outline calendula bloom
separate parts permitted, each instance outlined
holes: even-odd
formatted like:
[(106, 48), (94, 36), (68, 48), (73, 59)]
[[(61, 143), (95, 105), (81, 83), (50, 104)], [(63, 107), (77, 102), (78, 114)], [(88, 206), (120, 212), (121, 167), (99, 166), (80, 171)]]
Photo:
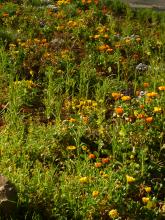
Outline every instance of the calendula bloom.
[(104, 51), (110, 48), (109, 47), (109, 46), (105, 44), (104, 43), (103, 45), (99, 46), (98, 50), (99, 48), (99, 51)]
[(145, 82), (144, 81), (143, 85), (145, 88), (149, 87), (149, 83)]
[(150, 98), (151, 98), (155, 97), (159, 94), (155, 92), (149, 92), (151, 93), (147, 93), (146, 96)]
[(81, 177), (79, 180), (80, 183), (88, 183), (89, 182), (89, 178), (87, 177)]
[(114, 92), (113, 94), (112, 92), (112, 97), (116, 100), (117, 100), (121, 97), (121, 93)]
[(88, 150), (87, 146), (82, 146), (82, 150), (87, 151)]
[(115, 107), (115, 112), (120, 115), (121, 113), (122, 115), (124, 111), (122, 107), (117, 107), (116, 109)]
[(67, 150), (75, 150), (76, 148), (76, 146), (67, 146)]
[(92, 194), (93, 197), (97, 197), (99, 195), (99, 191), (93, 191)]
[(131, 183), (135, 182), (135, 178), (131, 176), (127, 175), (126, 176), (127, 183)]
[(126, 40), (125, 38), (125, 43), (130, 43), (131, 41), (131, 40), (127, 38)]
[(71, 117), (68, 121), (72, 123), (77, 121), (75, 120), (77, 119), (72, 118)]
[(108, 213), (111, 218), (115, 218), (119, 217), (119, 213), (118, 213), (117, 209), (112, 209), (112, 210), (108, 212), (110, 213)]
[(106, 33), (103, 37), (107, 39), (109, 38), (109, 35), (107, 34)]
[(95, 39), (99, 39), (100, 37), (100, 35), (94, 35), (93, 38)]
[(70, 0), (58, 0), (57, 2), (57, 6), (59, 6), (65, 4), (69, 4), (70, 2)]
[(136, 118), (141, 119), (145, 118), (145, 115), (143, 114), (137, 114)]
[(100, 162), (96, 162), (95, 165), (96, 168), (98, 168), (102, 166), (102, 163)]
[(151, 187), (147, 186), (144, 188), (147, 193), (150, 193), (151, 191)]
[(71, 21), (68, 21), (67, 25), (70, 27), (76, 27), (77, 26), (77, 22), (75, 21), (69, 20)]
[(122, 101), (127, 101), (131, 100), (131, 97), (129, 96), (122, 96), (121, 100), (122, 98)]
[(141, 38), (139, 37), (135, 39), (137, 40), (135, 41), (140, 42), (141, 40)]
[(165, 91), (165, 86), (159, 86), (158, 89), (160, 91)]
[(161, 107), (154, 107), (154, 108), (153, 112), (156, 113), (158, 113), (162, 111)]
[(108, 52), (112, 52), (114, 50), (112, 48), (108, 48), (106, 51)]
[(84, 124), (87, 124), (89, 121), (89, 117), (87, 116), (83, 116), (82, 119)]
[(88, 155), (88, 158), (91, 159), (95, 159), (96, 157), (96, 155), (91, 153), (91, 154)]
[(148, 117), (144, 120), (148, 123), (152, 123), (153, 121), (153, 117)]
[(151, 198), (145, 197), (142, 198), (143, 203), (148, 203), (150, 199)]
[(165, 205), (164, 203), (161, 209), (162, 212), (165, 213)]
[(108, 158), (102, 158), (102, 163), (104, 164), (109, 163), (110, 159)]

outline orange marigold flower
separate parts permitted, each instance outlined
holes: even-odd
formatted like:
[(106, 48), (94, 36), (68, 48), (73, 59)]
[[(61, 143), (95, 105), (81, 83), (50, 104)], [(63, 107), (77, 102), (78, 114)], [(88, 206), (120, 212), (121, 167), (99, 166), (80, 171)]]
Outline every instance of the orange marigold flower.
[(109, 163), (110, 159), (108, 157), (106, 158), (102, 158), (102, 163), (104, 164)]
[(149, 87), (149, 83), (145, 82), (144, 81), (143, 85), (145, 88)]
[(96, 168), (98, 168), (102, 166), (102, 163), (100, 162), (96, 162), (95, 165)]
[(159, 86), (158, 89), (160, 91), (165, 91), (165, 86)]
[(144, 109), (145, 106), (141, 104), (139, 107), (141, 108), (139, 109)]
[(3, 17), (8, 17), (9, 15), (9, 13), (4, 12), (3, 15)]
[(124, 111), (122, 107), (117, 107), (116, 109), (115, 107), (115, 112), (120, 115), (121, 113), (122, 115)]
[(112, 52), (114, 50), (112, 48), (108, 48), (106, 51), (108, 52)]
[(121, 100), (122, 98), (122, 101), (126, 101), (131, 100), (131, 97), (129, 96), (122, 96)]
[(96, 157), (96, 155), (91, 153), (91, 154), (88, 155), (88, 158), (91, 159), (95, 159)]
[(145, 115), (143, 114), (137, 114), (137, 116), (135, 116), (139, 119), (141, 119), (145, 118)]
[(71, 117), (68, 121), (72, 123), (77, 121), (75, 120), (77, 119), (72, 118)]
[(152, 123), (153, 121), (153, 117), (148, 117), (144, 120), (148, 123)]
[(121, 97), (121, 93), (114, 92), (113, 94), (112, 92), (112, 97), (116, 100), (117, 100)]

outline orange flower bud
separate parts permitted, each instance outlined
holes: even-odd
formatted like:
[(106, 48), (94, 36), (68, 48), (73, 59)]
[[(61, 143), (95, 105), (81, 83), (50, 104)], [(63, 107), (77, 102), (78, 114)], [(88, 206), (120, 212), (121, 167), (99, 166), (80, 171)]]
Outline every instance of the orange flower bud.
[(91, 159), (95, 159), (96, 157), (96, 155), (91, 153), (91, 154), (88, 155), (88, 158)]
[(153, 117), (148, 117), (144, 120), (148, 123), (152, 123), (153, 121)]
[(149, 83), (145, 82), (144, 81), (143, 85), (145, 88), (149, 87)]
[(115, 107), (115, 112), (118, 114), (123, 114), (124, 111), (122, 107), (117, 107), (116, 109)]
[(108, 158), (102, 158), (102, 163), (104, 164), (109, 163), (110, 159)]
[(98, 168), (102, 166), (102, 163), (100, 162), (96, 162), (95, 165), (96, 168)]

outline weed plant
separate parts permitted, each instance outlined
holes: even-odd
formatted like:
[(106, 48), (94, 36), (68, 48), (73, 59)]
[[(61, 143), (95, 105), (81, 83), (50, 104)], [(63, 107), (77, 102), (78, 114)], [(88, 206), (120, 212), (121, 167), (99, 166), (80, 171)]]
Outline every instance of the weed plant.
[(164, 26), (165, 16), (164, 12), (158, 12), (147, 9), (138, 9), (134, 10), (119, 1), (103, 0), (69, 0), (49, 1), (54, 7), (47, 7), (46, 1), (37, 0), (29, 1), (0, 1), (0, 137), (0, 172), (15, 184), (18, 192), (18, 198), (17, 209), (9, 219), (39, 219), (105, 220), (116, 219), (127, 220), (160, 220), (165, 218), (165, 117), (165, 30)]

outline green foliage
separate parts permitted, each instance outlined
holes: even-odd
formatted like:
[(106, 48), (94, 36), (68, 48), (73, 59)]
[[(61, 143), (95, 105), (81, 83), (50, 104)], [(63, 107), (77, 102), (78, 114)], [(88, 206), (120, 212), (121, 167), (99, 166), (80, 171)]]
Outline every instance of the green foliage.
[(0, 6), (0, 44), (0, 163), (1, 173), (9, 178), (16, 185), (18, 192), (18, 202), (16, 212), (12, 219), (76, 219), (88, 220), (123, 219), (163, 219), (165, 214), (165, 172), (164, 168), (165, 154), (164, 132), (165, 126), (164, 120), (165, 106), (165, 80), (164, 73), (165, 67), (164, 54), (165, 50), (164, 37), (164, 25), (165, 13), (148, 10), (133, 10), (126, 5), (119, 1), (58, 1), (54, 3), (57, 8), (48, 8), (45, 1), (34, 0), (36, 1), (16, 1), (15, 3), (3, 1)]

